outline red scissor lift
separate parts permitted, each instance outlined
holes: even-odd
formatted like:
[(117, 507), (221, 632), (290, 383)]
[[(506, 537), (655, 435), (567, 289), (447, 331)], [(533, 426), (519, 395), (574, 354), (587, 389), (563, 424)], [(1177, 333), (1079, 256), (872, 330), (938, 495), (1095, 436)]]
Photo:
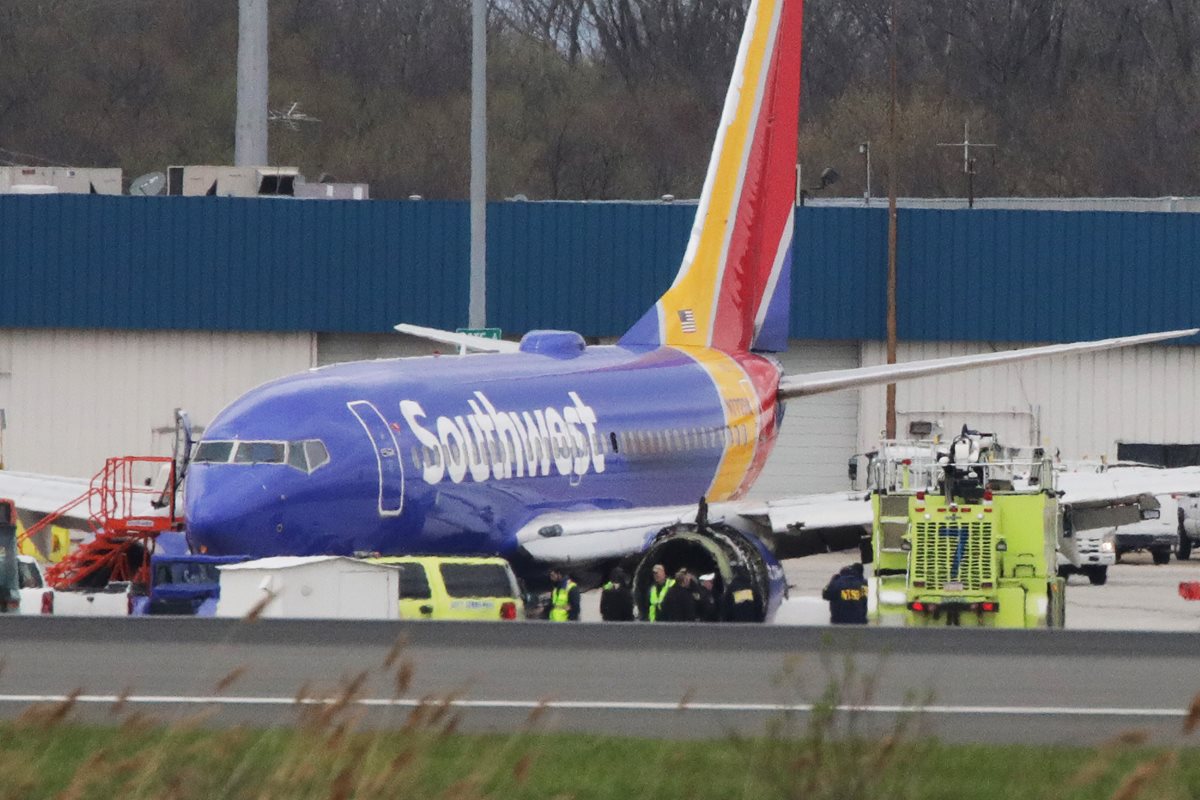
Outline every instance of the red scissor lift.
[[(148, 583), (150, 559), (158, 535), (165, 531), (181, 530), (183, 521), (176, 513), (176, 461), (170, 457), (123, 456), (108, 459), (103, 470), (94, 476), (86, 492), (53, 512), (25, 531), (20, 541), (30, 538), (86, 502), (88, 510), (88, 525), (95, 536), (47, 570), (47, 580), (54, 588), (63, 589), (78, 585), (107, 573), (107, 581), (127, 581)], [(139, 467), (149, 466), (153, 475), (165, 465), (169, 469), (166, 490), (137, 483), (134, 476)], [(147, 508), (160, 508), (167, 513), (144, 513)]]

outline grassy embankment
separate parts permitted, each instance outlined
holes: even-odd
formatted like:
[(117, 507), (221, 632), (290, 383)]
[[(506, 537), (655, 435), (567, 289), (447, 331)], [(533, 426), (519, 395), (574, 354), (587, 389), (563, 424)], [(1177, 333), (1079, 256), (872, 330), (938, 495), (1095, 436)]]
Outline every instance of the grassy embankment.
[[(818, 710), (802, 720), (785, 717), (774, 720), (761, 736), (745, 739), (715, 734), (710, 741), (657, 741), (554, 733), (537, 710), (517, 734), (483, 736), (458, 733), (459, 714), (440, 697), (410, 712), (401, 711), (388, 731), (360, 729), (361, 707), (354, 703), (366, 674), (351, 681), (323, 704), (299, 708), (295, 730), (207, 729), (210, 711), (168, 726), (148, 718), (122, 702), (110, 709), (111, 725), (79, 725), (72, 702), (32, 708), (16, 722), (0, 724), (0, 798), (95, 800), (155, 798), (502, 798), (506, 800), (558, 798), (682, 799), (867, 798), (973, 799), (1184, 798), (1200, 796), (1200, 751), (1184, 747), (1150, 749), (1136, 732), (1098, 748), (950, 745), (923, 736), (921, 714), (901, 716), (886, 733), (869, 735), (853, 713), (834, 713), (833, 706), (870, 701), (874, 681), (847, 664), (824, 690)], [(398, 697), (407, 692), (413, 674), (398, 645), (381, 668), (391, 674)], [(1200, 697), (1181, 732), (1180, 743), (1189, 746), (1200, 719)], [(238, 680), (237, 669), (215, 687), (223, 692)]]

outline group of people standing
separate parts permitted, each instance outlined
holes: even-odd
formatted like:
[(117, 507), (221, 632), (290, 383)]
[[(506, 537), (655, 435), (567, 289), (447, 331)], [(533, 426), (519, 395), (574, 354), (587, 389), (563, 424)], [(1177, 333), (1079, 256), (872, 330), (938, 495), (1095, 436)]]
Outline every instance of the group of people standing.
[(655, 564), (652, 569), (652, 580), (641, 603), (636, 602), (629, 577), (623, 569), (616, 568), (602, 590), (600, 605), (601, 617), (606, 621), (633, 621), (640, 610), (641, 620), (653, 622), (677, 622), (762, 621), (761, 600), (746, 577), (736, 576), (725, 591), (718, 588), (716, 572), (695, 576), (686, 568), (678, 569), (673, 578), (669, 578), (664, 564)]
[[(670, 579), (663, 564), (654, 564), (651, 582), (641, 607), (641, 619), (652, 622), (757, 622), (763, 619), (762, 602), (748, 578), (737, 573), (724, 591), (716, 589), (716, 573), (694, 576), (685, 568), (679, 569)], [(832, 624), (867, 624), (867, 585), (862, 564), (851, 564), (835, 574), (823, 591), (823, 598), (829, 602)], [(601, 617), (606, 621), (634, 621), (637, 607), (628, 575), (623, 569), (616, 568), (602, 589), (600, 604)], [(580, 593), (578, 585), (561, 569), (551, 569), (549, 575), (552, 585), (551, 600), (543, 616), (551, 621), (578, 621), (580, 612)]]

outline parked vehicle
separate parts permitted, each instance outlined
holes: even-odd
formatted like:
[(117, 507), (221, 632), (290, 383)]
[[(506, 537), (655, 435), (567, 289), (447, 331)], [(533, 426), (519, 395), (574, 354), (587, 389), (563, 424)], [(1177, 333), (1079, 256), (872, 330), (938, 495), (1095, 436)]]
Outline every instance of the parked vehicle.
[(156, 555), (151, 558), (150, 584), (146, 595), (134, 599), (134, 614), (208, 616), (215, 615), (220, 592), (220, 565), (239, 563), (250, 559), (245, 556), (213, 556), (193, 554), (177, 555)]
[(1178, 507), (1176, 516), (1177, 528), (1176, 556), (1180, 560), (1186, 560), (1190, 559), (1193, 549), (1200, 545), (1200, 494), (1190, 494), (1175, 496)]
[(20, 583), (19, 596), (19, 613), (24, 615), (43, 614), (53, 614), (63, 616), (124, 616), (131, 613), (134, 599), (132, 583), (126, 582), (113, 582), (102, 588), (55, 590), (48, 585), (40, 563), (30, 556), (20, 555), (16, 561)]
[(54, 590), (47, 586), (39, 564), (33, 557), (25, 555), (17, 555), (17, 565), (19, 580), (19, 593), (20, 601), (19, 614), (52, 614), (54, 610)]
[(1169, 563), (1172, 552), (1178, 550), (1180, 545), (1179, 526), (1180, 507), (1177, 500), (1169, 495), (1162, 495), (1157, 498), (1160, 504), (1159, 517), (1117, 527), (1114, 533), (1114, 540), (1117, 560), (1127, 553), (1139, 551), (1149, 551), (1155, 564), (1162, 565)]
[(399, 603), (401, 619), (474, 620), (524, 619), (525, 607), (520, 584), (507, 560), (497, 557), (467, 557), (405, 556), (368, 559), (373, 563), (392, 565), (400, 568)]
[(935, 442), (883, 442), (870, 465), (871, 500), (874, 513), (871, 544), (874, 573), (870, 581), (875, 603), (871, 619), (882, 624), (914, 627), (953, 626), (992, 628), (1064, 627), (1066, 580), (1058, 574), (1056, 552), (1063, 530), (1052, 462), (1041, 448), (1025, 449), (1000, 448), (993, 435), (964, 428), (961, 435), (946, 445)]
[(1115, 534), (1112, 529), (1100, 529), (1073, 531), (1069, 526), (1069, 516), (1064, 521), (1063, 535), (1059, 545), (1057, 559), (1059, 576), (1066, 578), (1073, 574), (1085, 575), (1093, 585), (1103, 585), (1107, 582), (1108, 568), (1116, 563), (1116, 551)]
[(17, 554), (15, 505), (9, 500), (0, 501), (0, 613), (9, 613), (20, 610), (19, 576)]

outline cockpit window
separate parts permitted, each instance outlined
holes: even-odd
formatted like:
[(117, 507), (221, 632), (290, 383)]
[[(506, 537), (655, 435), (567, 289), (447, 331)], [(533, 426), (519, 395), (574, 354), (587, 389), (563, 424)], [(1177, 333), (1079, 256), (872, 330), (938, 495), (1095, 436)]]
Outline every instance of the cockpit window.
[(285, 463), (285, 444), (281, 442), (250, 442), (244, 441), (239, 443), (234, 459), (234, 463)]
[(330, 457), (324, 444), (319, 440), (311, 439), (291, 442), (265, 441), (226, 441), (214, 440), (201, 442), (197, 447), (192, 460), (197, 463), (231, 463), (240, 464), (284, 464), (300, 471), (309, 473), (329, 462)]
[(290, 442), (288, 448), (288, 454), (287, 461), (288, 465), (304, 472), (308, 472), (308, 465), (303, 444), (300, 442)]
[[(308, 468), (310, 472), (322, 466), (330, 460), (329, 454), (323, 442), (316, 440), (308, 440), (303, 443), (304, 450), (307, 456)], [(294, 447), (300, 443), (292, 443)]]
[(198, 445), (192, 460), (198, 463), (224, 463), (228, 461), (233, 449), (234, 442), (228, 441), (204, 441)]

